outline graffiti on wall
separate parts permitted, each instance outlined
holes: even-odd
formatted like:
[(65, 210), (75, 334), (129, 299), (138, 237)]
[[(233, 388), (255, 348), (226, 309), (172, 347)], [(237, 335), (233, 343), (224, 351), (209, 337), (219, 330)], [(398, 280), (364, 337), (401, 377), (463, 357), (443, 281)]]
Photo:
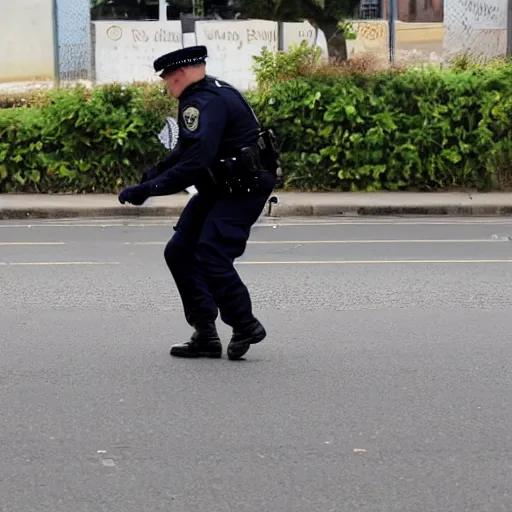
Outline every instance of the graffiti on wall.
[(347, 48), (349, 56), (364, 53), (371, 53), (379, 57), (386, 58), (389, 51), (388, 23), (385, 21), (354, 21), (350, 23), (350, 30), (356, 34), (356, 38), (352, 40), (347, 40)]
[[(237, 21), (231, 20), (221, 21), (207, 20), (195, 21), (195, 33), (182, 33), (181, 21), (153, 22), (131, 22), (117, 20), (93, 22), (94, 34), (95, 78), (98, 83), (142, 81), (159, 79), (153, 69), (153, 60), (163, 54), (183, 47), (202, 43), (208, 48), (207, 72), (228, 81), (241, 90), (247, 90), (255, 86), (254, 61), (253, 57), (261, 55), (263, 47), (276, 52), (279, 46), (279, 24), (273, 21), (263, 20)], [(327, 54), (327, 46), (323, 32), (315, 29), (308, 23), (283, 23), (283, 37), (286, 45), (306, 40), (311, 44), (316, 44)], [(316, 41), (323, 34), (323, 41)]]
[(488, 58), (504, 55), (506, 51), (507, 9), (507, 0), (452, 0), (445, 4), (445, 35), (443, 49), (444, 57), (448, 59), (456, 54), (463, 52), (469, 52), (479, 57)]
[(209, 21), (204, 20), (195, 22), (195, 28), (196, 44), (205, 45), (208, 49), (207, 72), (212, 75), (221, 77), (244, 91), (256, 85), (252, 68), (254, 62), (252, 57), (260, 55), (263, 47), (276, 52), (278, 48), (278, 26), (276, 22), (266, 20), (236, 21)]
[(101, 83), (112, 81), (152, 80), (157, 78), (154, 72), (153, 63), (156, 58), (163, 54), (183, 47), (181, 25), (181, 21), (153, 22), (134, 22), (117, 20), (115, 21), (102, 21), (94, 22), (95, 43), (94, 48), (96, 82)]
[(365, 41), (380, 41), (384, 40), (386, 36), (386, 32), (385, 27), (383, 23), (373, 22), (364, 23), (360, 22), (361, 23), (357, 23), (357, 27), (354, 27), (358, 38)]

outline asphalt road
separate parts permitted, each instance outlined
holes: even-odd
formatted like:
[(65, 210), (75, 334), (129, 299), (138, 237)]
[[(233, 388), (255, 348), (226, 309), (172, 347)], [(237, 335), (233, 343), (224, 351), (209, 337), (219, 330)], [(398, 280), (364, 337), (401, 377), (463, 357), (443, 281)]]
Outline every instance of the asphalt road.
[[(247, 252), (238, 267), (252, 293), (257, 314), (270, 332), (266, 342), (251, 348), (244, 361), (171, 359), (169, 345), (187, 339), (191, 332), (182, 317), (180, 300), (163, 260), (164, 243), (172, 236), (172, 220), (12, 222), (0, 222), (0, 511), (5, 512), (442, 512), (510, 512), (512, 505), (512, 286), (512, 219), (442, 219), (288, 220), (284, 224), (256, 226)], [(226, 340), (230, 331), (221, 323), (218, 328)]]

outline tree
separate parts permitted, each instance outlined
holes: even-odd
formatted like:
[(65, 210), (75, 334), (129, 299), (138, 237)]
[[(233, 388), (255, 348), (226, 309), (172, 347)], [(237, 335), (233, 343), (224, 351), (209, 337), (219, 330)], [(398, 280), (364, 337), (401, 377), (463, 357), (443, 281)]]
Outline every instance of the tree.
[(335, 59), (347, 60), (347, 51), (343, 27), (339, 24), (343, 18), (351, 16), (361, 0), (325, 0), (325, 7), (321, 6), (317, 0), (238, 0), (237, 6), (244, 18), (252, 18), (269, 19), (281, 22), (294, 22), (301, 21), (306, 19), (324, 32), (327, 40), (329, 55)]
[(152, 17), (151, 14), (152, 8), (148, 5), (146, 0), (92, 0), (91, 11), (91, 15), (92, 19), (131, 19), (144, 20)]
[[(282, 22), (294, 22), (307, 20), (324, 32), (327, 40), (329, 55), (334, 58), (347, 60), (347, 53), (344, 30), (340, 23), (343, 18), (351, 17), (361, 0), (323, 0), (324, 5), (320, 5), (320, 0), (235, 0), (235, 11), (239, 12), (243, 18), (252, 18), (267, 19)], [(92, 19), (156, 19), (158, 15), (158, 5), (147, 0), (91, 0)], [(210, 11), (214, 3), (218, 8), (223, 4), (228, 5), (228, 0), (166, 0), (173, 13), (172, 17), (177, 17), (181, 14), (193, 14), (204, 18), (205, 10)]]
[[(126, 19), (137, 20), (158, 19), (159, 8), (158, 1), (138, 0), (91, 0), (91, 15), (92, 19)], [(196, 9), (200, 15), (204, 4), (204, 0), (167, 0), (168, 10), (170, 7), (170, 14), (179, 18), (179, 14), (191, 13)]]

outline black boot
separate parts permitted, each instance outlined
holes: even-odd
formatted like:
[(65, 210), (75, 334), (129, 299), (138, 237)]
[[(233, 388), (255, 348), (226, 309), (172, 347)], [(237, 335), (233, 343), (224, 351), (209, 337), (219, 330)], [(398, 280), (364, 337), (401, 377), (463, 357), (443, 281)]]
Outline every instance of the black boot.
[(227, 350), (228, 358), (231, 360), (240, 359), (249, 349), (251, 344), (255, 344), (260, 342), (265, 339), (266, 335), (265, 327), (255, 318), (251, 323), (247, 325), (234, 330), (232, 337)]
[(215, 327), (205, 330), (196, 330), (191, 337), (190, 341), (180, 344), (173, 345), (170, 350), (170, 354), (175, 357), (192, 358), (206, 357), (211, 358), (220, 358), (222, 355), (222, 344), (215, 328)]

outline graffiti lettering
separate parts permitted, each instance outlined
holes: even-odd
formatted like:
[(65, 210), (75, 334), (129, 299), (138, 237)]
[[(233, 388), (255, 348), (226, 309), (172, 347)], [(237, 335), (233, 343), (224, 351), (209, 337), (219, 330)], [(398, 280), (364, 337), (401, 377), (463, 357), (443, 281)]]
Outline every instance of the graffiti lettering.
[(363, 23), (359, 22), (357, 28), (357, 36), (361, 39), (372, 41), (384, 38), (385, 34), (384, 25), (381, 23)]
[(206, 39), (210, 40), (227, 41), (237, 42), (241, 40), (241, 36), (235, 31), (229, 31), (209, 30), (205, 30)]
[(148, 42), (149, 38), (144, 30), (140, 29), (132, 29), (132, 33), (134, 42)]
[(273, 43), (277, 42), (277, 34), (275, 30), (263, 30), (247, 29), (247, 37), (248, 43), (255, 41), (262, 41), (266, 42)]
[(299, 30), (298, 33), (299, 38), (304, 39), (312, 39), (314, 36), (314, 31), (312, 30)]
[(464, 1), (463, 5), (466, 10), (474, 14), (478, 18), (490, 19), (495, 20), (498, 15), (500, 14), (500, 10), (497, 6), (488, 4), (483, 2), (472, 0)]
[(204, 34), (209, 41), (227, 41), (232, 43), (236, 43), (236, 49), (239, 50), (242, 48), (243, 44), (242, 36), (234, 30), (205, 30)]
[(160, 28), (153, 33), (150, 37), (146, 31), (142, 29), (132, 29), (132, 33), (133, 41), (137, 43), (147, 43), (151, 41), (151, 40), (157, 43), (181, 43), (181, 37), (178, 33), (162, 28)]
[(242, 48), (243, 44), (243, 41), (241, 36), (238, 32), (234, 31), (224, 31), (216, 29), (217, 30), (209, 30), (205, 29), (204, 33), (208, 41), (220, 41), (231, 42), (236, 43), (236, 47), (238, 50)]
[(162, 42), (169, 43), (181, 43), (181, 36), (174, 32), (161, 28), (155, 32), (154, 41), (158, 43)]

